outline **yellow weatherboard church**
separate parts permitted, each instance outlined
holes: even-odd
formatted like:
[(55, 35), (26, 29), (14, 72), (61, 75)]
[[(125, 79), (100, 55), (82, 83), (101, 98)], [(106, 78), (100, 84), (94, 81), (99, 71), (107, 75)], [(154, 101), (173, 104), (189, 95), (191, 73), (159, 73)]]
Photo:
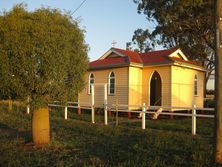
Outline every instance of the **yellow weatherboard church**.
[(185, 107), (190, 107), (195, 104), (198, 107), (203, 107), (204, 95), (204, 82), (205, 72), (204, 68), (189, 60), (179, 48), (174, 48), (167, 50), (153, 51), (145, 53), (141, 53), (115, 48), (111, 48), (97, 60), (90, 62), (88, 71), (85, 77), (86, 87), (79, 95), (79, 101), (80, 105), (89, 104), (91, 103), (91, 86), (93, 83), (94, 87), (95, 107), (102, 107), (104, 102), (104, 85), (107, 84), (107, 104), (116, 104), (117, 100), (119, 104), (123, 104), (128, 105), (128, 109), (133, 109), (132, 105), (140, 105), (144, 103), (149, 106)]

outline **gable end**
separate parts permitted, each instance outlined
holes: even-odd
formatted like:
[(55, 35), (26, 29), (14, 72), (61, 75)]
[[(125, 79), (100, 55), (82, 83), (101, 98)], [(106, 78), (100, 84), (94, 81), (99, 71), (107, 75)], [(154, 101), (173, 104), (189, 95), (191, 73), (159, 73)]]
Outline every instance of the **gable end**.
[(179, 58), (183, 60), (188, 61), (188, 59), (180, 49), (177, 49), (177, 50), (170, 54), (168, 57), (174, 57)]
[[(103, 55), (97, 60), (101, 60), (109, 57), (123, 57), (127, 56), (119, 52), (112, 48), (111, 49), (107, 51), (104, 55)], [(115, 56), (112, 54), (117, 54)]]

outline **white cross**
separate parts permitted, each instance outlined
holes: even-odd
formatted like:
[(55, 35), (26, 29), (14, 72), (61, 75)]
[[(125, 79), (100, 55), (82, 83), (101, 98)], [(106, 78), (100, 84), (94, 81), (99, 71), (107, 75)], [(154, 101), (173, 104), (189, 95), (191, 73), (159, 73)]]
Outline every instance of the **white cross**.
[(112, 44), (111, 42), (113, 48), (114, 47), (116, 46), (114, 45), (118, 43), (113, 40)]

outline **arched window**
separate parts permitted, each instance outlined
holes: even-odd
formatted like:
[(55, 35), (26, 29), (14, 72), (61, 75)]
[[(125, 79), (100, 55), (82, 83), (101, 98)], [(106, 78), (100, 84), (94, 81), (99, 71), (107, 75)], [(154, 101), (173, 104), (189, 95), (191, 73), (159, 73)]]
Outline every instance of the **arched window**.
[(115, 76), (114, 72), (111, 72), (109, 75), (109, 80), (108, 89), (108, 93), (109, 95), (113, 95), (115, 92)]
[(89, 87), (88, 91), (90, 95), (92, 93), (92, 89), (91, 85), (94, 84), (94, 76), (92, 72), (89, 76)]
[(198, 79), (197, 75), (195, 75), (194, 80), (194, 95), (197, 96), (198, 94)]

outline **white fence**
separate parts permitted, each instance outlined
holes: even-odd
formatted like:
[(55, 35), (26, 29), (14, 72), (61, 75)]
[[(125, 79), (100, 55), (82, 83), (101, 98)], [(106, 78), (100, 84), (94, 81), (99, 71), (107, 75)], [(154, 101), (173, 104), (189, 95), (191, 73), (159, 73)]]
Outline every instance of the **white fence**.
[[(131, 105), (117, 104), (119, 103), (113, 104), (107, 104), (105, 100), (104, 102), (105, 102), (103, 107), (104, 111), (104, 124), (108, 126), (108, 111), (115, 112), (117, 117), (116, 120), (116, 125), (118, 125), (118, 112), (135, 113), (137, 113), (141, 115), (141, 128), (144, 129), (146, 128), (146, 116), (150, 114), (156, 114), (156, 111), (161, 108), (166, 110), (187, 110), (187, 111), (191, 110), (192, 112), (193, 113), (188, 113), (170, 112), (163, 112), (157, 113), (160, 115), (168, 115), (175, 116), (188, 117), (192, 117), (192, 135), (196, 135), (196, 131), (197, 127), (196, 120), (198, 117), (201, 118), (214, 118), (214, 114), (211, 115), (207, 114), (197, 114), (196, 110), (207, 111), (214, 111), (214, 108), (197, 108), (194, 104), (193, 107), (177, 107), (157, 106), (147, 106), (145, 103), (141, 105)], [(64, 118), (67, 119), (67, 116), (68, 108), (75, 108), (79, 109), (81, 108), (86, 109), (90, 109), (91, 111), (91, 122), (95, 124), (95, 109), (93, 103), (92, 104), (82, 103), (81, 104), (85, 106), (80, 106), (78, 102), (68, 102), (66, 106), (61, 106), (63, 105), (58, 104), (58, 102), (54, 102), (53, 104), (49, 104), (49, 107), (64, 107)], [(135, 111), (119, 109), (119, 108), (123, 108), (121, 107), (137, 107), (142, 109), (140, 110), (135, 110)], [(91, 106), (92, 107), (87, 107), (87, 106)]]

